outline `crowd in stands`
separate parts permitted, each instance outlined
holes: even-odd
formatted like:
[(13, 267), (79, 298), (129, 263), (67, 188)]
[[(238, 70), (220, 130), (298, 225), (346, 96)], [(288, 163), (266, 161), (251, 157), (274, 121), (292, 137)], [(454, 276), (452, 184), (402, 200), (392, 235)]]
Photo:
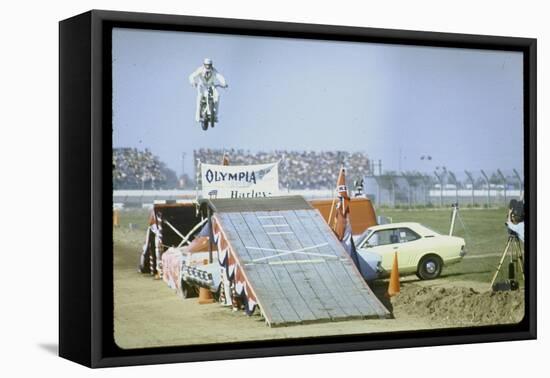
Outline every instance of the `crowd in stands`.
[(113, 148), (113, 185), (114, 189), (151, 189), (172, 188), (177, 185), (177, 175), (147, 149), (143, 150), (139, 150), (135, 148)]
[(280, 186), (284, 187), (288, 185), (289, 189), (329, 189), (335, 186), (339, 170), (342, 165), (346, 168), (346, 175), (349, 186), (355, 180), (369, 173), (369, 160), (366, 154), (357, 152), (337, 151), (295, 151), (277, 150), (270, 152), (255, 152), (231, 149), (227, 150), (215, 149), (200, 149), (194, 151), (194, 162), (198, 159), (202, 162), (213, 164), (221, 164), (224, 153), (228, 156), (231, 165), (239, 165), (258, 164), (275, 162), (280, 160), (279, 171)]
[[(339, 170), (342, 165), (346, 168), (347, 185), (351, 189), (356, 181), (373, 174), (372, 165), (366, 154), (358, 152), (336, 151), (298, 151), (282, 150), (253, 152), (249, 150), (235, 149), (224, 150), (203, 148), (194, 151), (194, 161), (199, 160), (204, 163), (221, 164), (225, 153), (231, 165), (245, 165), (271, 163), (279, 161), (279, 180), (281, 189), (287, 188), (297, 190), (334, 189)], [(113, 186), (115, 190), (124, 189), (195, 189), (195, 174), (190, 172), (179, 177), (161, 161), (147, 149), (141, 150), (134, 148), (113, 148)], [(406, 188), (405, 194), (409, 195), (409, 186), (415, 188), (439, 188), (438, 180), (433, 176), (414, 171), (401, 173), (388, 171), (375, 177), (375, 181), (366, 185), (371, 188), (378, 184), (381, 188), (391, 188), (395, 189)], [(508, 173), (504, 182), (495, 172), (491, 175), (489, 181), (492, 189), (499, 190), (505, 187), (511, 190), (522, 190), (516, 186), (517, 178)], [(472, 188), (471, 182), (464, 177), (451, 179), (446, 169), (435, 168), (448, 190), (454, 188), (456, 183), (459, 188)], [(475, 179), (474, 188), (479, 189), (487, 188), (487, 184), (480, 174), (474, 172)]]

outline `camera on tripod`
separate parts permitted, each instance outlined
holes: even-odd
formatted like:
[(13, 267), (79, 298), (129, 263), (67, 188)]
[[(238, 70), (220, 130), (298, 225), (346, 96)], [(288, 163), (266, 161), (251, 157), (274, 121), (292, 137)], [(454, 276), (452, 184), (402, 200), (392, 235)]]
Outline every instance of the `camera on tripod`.
[(525, 214), (524, 204), (523, 201), (519, 201), (515, 199), (511, 199), (509, 203), (510, 216), (511, 221), (515, 224), (519, 223), (524, 222)]
[[(520, 236), (523, 241), (523, 227), (525, 216), (525, 212), (524, 205), (523, 201), (519, 201), (515, 199), (511, 199), (509, 203), (508, 208), (509, 210), (507, 219), (505, 223), (507, 227), (509, 235), (516, 237)], [(518, 235), (518, 230), (522, 235)]]
[[(519, 239), (523, 240), (524, 229), (523, 229), (525, 214), (523, 201), (512, 199), (509, 204), (508, 218), (505, 224), (508, 231), (508, 239), (495, 273), (491, 282), (491, 286), (494, 291), (519, 290), (520, 279), (524, 274), (524, 260), (523, 251)], [(506, 277), (503, 281), (496, 282), (500, 272), (506, 258), (509, 259)]]

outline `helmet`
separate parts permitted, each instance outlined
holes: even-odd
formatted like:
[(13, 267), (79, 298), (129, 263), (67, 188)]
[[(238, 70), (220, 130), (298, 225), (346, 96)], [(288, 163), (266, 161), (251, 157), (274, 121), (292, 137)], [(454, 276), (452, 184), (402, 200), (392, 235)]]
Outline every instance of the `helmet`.
[(210, 68), (213, 64), (212, 59), (208, 58), (205, 58), (203, 62), (204, 66), (210, 66)]

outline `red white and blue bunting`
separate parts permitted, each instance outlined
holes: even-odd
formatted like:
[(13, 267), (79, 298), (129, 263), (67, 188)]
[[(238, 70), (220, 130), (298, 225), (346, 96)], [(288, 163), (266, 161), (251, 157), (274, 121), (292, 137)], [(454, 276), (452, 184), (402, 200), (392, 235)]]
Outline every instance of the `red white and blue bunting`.
[[(244, 308), (245, 312), (249, 315), (253, 314), (257, 306), (257, 300), (251, 287), (246, 278), (243, 270), (230, 247), (221, 228), (213, 218), (213, 230), (214, 240), (216, 243), (218, 251), (218, 261), (222, 270), (222, 291), (224, 295), (225, 304), (230, 304), (235, 308)], [(220, 301), (222, 301), (222, 295), (220, 295)]]

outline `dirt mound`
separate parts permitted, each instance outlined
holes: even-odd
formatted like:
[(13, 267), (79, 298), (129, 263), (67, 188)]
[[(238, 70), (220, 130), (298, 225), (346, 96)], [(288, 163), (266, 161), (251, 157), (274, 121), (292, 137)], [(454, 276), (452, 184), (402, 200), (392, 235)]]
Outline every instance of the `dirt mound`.
[(517, 323), (524, 318), (524, 293), (521, 289), (517, 291), (495, 292), (490, 291), (479, 292), (472, 288), (456, 287), (451, 288), (437, 287), (427, 287), (409, 283), (401, 288), (401, 293), (392, 299), (393, 311), (396, 318), (403, 316), (426, 317), (437, 323), (447, 326), (485, 325), (492, 324)]

